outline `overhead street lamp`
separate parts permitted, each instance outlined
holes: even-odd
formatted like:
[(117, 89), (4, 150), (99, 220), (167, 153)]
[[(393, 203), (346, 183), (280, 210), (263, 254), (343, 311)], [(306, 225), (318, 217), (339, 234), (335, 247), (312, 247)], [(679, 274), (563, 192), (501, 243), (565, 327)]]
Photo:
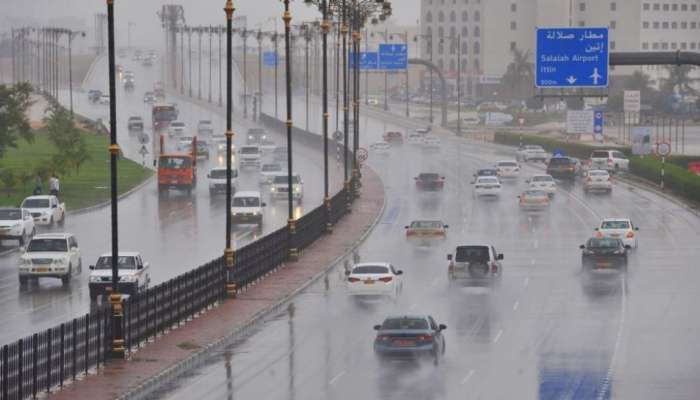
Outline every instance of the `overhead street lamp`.
[(231, 209), (232, 203), (232, 146), (233, 141), (232, 120), (233, 105), (232, 92), (232, 23), (234, 8), (232, 0), (226, 0), (224, 11), (226, 15), (226, 48), (227, 70), (226, 93), (226, 202), (226, 222), (224, 258), (227, 272), (226, 287), (227, 294), (232, 298), (235, 294), (237, 289), (235, 282), (235, 254), (232, 244), (232, 237), (231, 233), (232, 223)]

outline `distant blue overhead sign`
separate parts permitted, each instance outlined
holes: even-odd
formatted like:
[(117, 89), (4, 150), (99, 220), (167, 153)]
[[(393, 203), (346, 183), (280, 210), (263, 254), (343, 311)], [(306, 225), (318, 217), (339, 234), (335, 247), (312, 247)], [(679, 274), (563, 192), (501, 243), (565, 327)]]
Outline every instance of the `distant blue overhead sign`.
[(277, 53), (275, 52), (264, 52), (263, 55), (263, 61), (265, 66), (273, 66), (277, 65)]
[(608, 67), (609, 63), (608, 28), (537, 28), (536, 80), (536, 88), (563, 88), (608, 87)]
[[(359, 65), (360, 70), (370, 70), (378, 68), (378, 52), (360, 52), (359, 55), (360, 60)], [(349, 66), (350, 70), (355, 68), (355, 56), (353, 52), (350, 52)]]
[(408, 49), (406, 44), (379, 44), (379, 69), (386, 70), (402, 70), (407, 68), (408, 58)]

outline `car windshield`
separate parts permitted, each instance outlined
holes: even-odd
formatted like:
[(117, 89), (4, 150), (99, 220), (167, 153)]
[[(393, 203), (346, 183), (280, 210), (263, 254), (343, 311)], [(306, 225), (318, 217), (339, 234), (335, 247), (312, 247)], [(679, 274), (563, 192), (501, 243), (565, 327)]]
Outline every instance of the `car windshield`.
[(241, 149), (241, 153), (244, 154), (258, 154), (259, 152), (259, 151), (258, 147), (242, 147)]
[(601, 225), (602, 230), (603, 229), (629, 229), (631, 224), (627, 221), (604, 221)]
[(503, 162), (499, 162), (498, 165), (500, 167), (516, 167), (518, 163), (509, 161), (505, 161)]
[(572, 164), (572, 162), (569, 158), (563, 157), (554, 157), (550, 159), (549, 164), (550, 165), (568, 165)]
[(523, 193), (523, 196), (528, 197), (543, 197), (548, 195), (545, 192), (537, 190), (528, 190)]
[(417, 229), (440, 229), (443, 227), (443, 223), (440, 221), (413, 221), (410, 226), (410, 228)]
[(172, 122), (170, 127), (177, 128), (185, 127), (185, 123), (181, 122)]
[(22, 204), (23, 209), (24, 208), (49, 208), (49, 203), (50, 205), (49, 199), (26, 199)]
[(159, 165), (161, 168), (176, 169), (183, 169), (191, 167), (191, 159), (187, 157), (162, 156), (160, 159)]
[[(276, 184), (287, 184), (288, 182), (288, 176), (286, 175), (278, 175), (274, 177), (273, 183)], [(292, 175), (292, 183), (294, 184), (298, 184), (300, 180), (299, 176), (297, 175)]]
[(482, 177), (478, 179), (477, 183), (483, 183), (494, 184), (499, 183), (499, 182), (497, 178), (487, 177)]
[(424, 330), (428, 329), (428, 323), (426, 319), (420, 318), (413, 318), (406, 317), (402, 318), (390, 318), (385, 320), (382, 325), (380, 329), (387, 330)]
[(532, 182), (552, 182), (553, 180), (554, 179), (550, 176), (536, 176), (532, 178)]
[(419, 180), (430, 181), (434, 181), (439, 179), (439, 175), (436, 173), (423, 173), (419, 174)]
[(369, 265), (367, 266), (358, 266), (352, 269), (352, 274), (385, 274), (389, 272), (389, 268), (385, 266), (375, 265)]
[(457, 248), (455, 259), (456, 262), (482, 262), (489, 261), (489, 248), (486, 246), (461, 246)]
[(233, 207), (259, 207), (260, 205), (260, 199), (257, 197), (234, 197), (233, 200)]
[[(118, 269), (136, 269), (136, 261), (135, 257), (131, 256), (118, 256), (117, 261)], [(101, 256), (95, 265), (95, 269), (101, 270), (102, 269), (110, 269), (112, 268), (111, 264), (112, 260), (112, 256)]]
[(591, 158), (608, 158), (608, 151), (594, 151), (591, 156)]
[(590, 171), (588, 174), (591, 176), (609, 176), (609, 173), (606, 171), (602, 171), (599, 170), (595, 171)]
[[(210, 178), (215, 179), (226, 179), (226, 169), (212, 169), (209, 174)], [(232, 177), (237, 177), (238, 174), (236, 169), (232, 169)]]
[(282, 170), (281, 165), (279, 164), (263, 164), (262, 167), (262, 172), (277, 172)]
[(497, 176), (497, 171), (494, 169), (480, 169), (482, 170), (478, 170), (477, 175), (478, 176)]
[(27, 249), (28, 252), (67, 252), (67, 239), (49, 239), (35, 238), (31, 240)]
[(593, 238), (588, 241), (587, 247), (594, 249), (600, 248), (601, 249), (616, 248), (620, 247), (620, 239), (607, 239)]
[(22, 213), (20, 209), (0, 209), (0, 220), (21, 220), (22, 218)]

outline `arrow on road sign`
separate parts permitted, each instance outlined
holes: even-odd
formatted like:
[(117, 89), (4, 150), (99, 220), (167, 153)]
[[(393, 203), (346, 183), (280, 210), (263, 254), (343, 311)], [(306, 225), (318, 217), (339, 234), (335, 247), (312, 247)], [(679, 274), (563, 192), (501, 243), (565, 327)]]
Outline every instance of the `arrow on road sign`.
[(594, 68), (593, 74), (589, 76), (592, 78), (594, 83), (594, 85), (598, 85), (598, 81), (602, 78), (602, 75), (600, 75), (597, 68)]
[(143, 145), (139, 151), (139, 153), (143, 156), (147, 155), (149, 153), (145, 145), (144, 146)]
[(571, 85), (573, 85), (577, 80), (574, 76), (570, 76), (567, 78), (567, 82)]

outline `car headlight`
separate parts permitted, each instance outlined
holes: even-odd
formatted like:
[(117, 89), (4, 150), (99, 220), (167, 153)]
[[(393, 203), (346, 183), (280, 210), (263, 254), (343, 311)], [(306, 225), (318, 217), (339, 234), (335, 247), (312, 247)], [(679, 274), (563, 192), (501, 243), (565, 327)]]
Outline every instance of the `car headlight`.
[(97, 276), (91, 276), (90, 275), (89, 280), (90, 283), (94, 283), (101, 282), (101, 277)]
[(271, 187), (271, 192), (276, 192), (276, 188), (275, 187)]
[(138, 278), (134, 275), (125, 275), (121, 277), (120, 278), (120, 282), (135, 282), (137, 279)]
[(53, 259), (53, 264), (58, 265), (63, 265), (67, 264), (67, 263), (66, 259), (63, 258)]
[(301, 187), (297, 186), (298, 187), (294, 187), (294, 192), (296, 193), (300, 193), (301, 191)]

